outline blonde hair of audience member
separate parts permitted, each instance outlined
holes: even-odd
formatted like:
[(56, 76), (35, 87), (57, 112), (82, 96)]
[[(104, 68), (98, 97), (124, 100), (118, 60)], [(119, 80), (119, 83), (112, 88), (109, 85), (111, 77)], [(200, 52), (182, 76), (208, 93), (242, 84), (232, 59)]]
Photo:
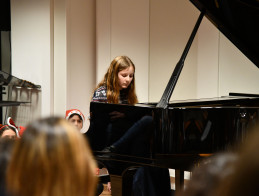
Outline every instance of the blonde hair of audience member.
[[(119, 72), (128, 68), (132, 66), (134, 70), (134, 74), (135, 72), (135, 66), (134, 64), (129, 57), (125, 56), (116, 56), (112, 61), (103, 79), (97, 86), (95, 89), (96, 91), (99, 87), (103, 86), (107, 86), (107, 97), (108, 103), (119, 103), (120, 90), (118, 74)], [(137, 95), (136, 97), (135, 82), (135, 73), (131, 82), (128, 88), (127, 87), (128, 93), (128, 103), (130, 104), (134, 104), (138, 102)]]
[(259, 124), (255, 128), (251, 129), (249, 134), (245, 142), (241, 145), (240, 150), (240, 156), (238, 161), (236, 164), (236, 172), (234, 173), (223, 181), (222, 182), (217, 195), (226, 196), (242, 196), (247, 195), (252, 196), (259, 195), (258, 181), (259, 177), (259, 151), (258, 153), (259, 145)]
[(87, 142), (80, 132), (76, 131), (74, 127), (69, 124), (66, 120), (62, 118), (53, 117), (51, 118), (41, 119), (34, 122), (28, 126), (22, 138), (16, 143), (7, 173), (7, 186), (12, 195), (25, 196), (94, 196), (96, 190), (97, 178), (95, 174), (97, 166)]

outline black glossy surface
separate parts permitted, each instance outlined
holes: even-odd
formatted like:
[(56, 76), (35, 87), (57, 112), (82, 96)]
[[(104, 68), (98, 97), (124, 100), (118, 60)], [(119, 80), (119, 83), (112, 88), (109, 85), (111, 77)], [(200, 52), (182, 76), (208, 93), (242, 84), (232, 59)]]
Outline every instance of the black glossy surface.
[(259, 56), (258, 58), (259, 50), (259, 13), (259, 2), (256, 0), (190, 0), (200, 11), (204, 11), (207, 18), (235, 45), (239, 48), (239, 50), (243, 53), (259, 68)]
[[(107, 164), (111, 166), (111, 171), (121, 173), (126, 168), (133, 165), (147, 165), (187, 170), (201, 158), (200, 154), (208, 154), (231, 149), (244, 140), (251, 127), (259, 120), (259, 98), (239, 98), (231, 99), (224, 98), (217, 100), (194, 102), (196, 106), (191, 106), (185, 103), (177, 103), (177, 107), (172, 104), (166, 109), (157, 108), (153, 105), (142, 105), (135, 106), (114, 104), (96, 103), (92, 102), (90, 107), (91, 115), (90, 127), (87, 133), (87, 136), (98, 160), (102, 160)], [(152, 124), (145, 133), (139, 135), (127, 145), (127, 147), (119, 152), (107, 153), (101, 150), (111, 143), (107, 143), (107, 127), (111, 124), (115, 125), (113, 131), (117, 132), (121, 132), (121, 136), (139, 119), (146, 115), (150, 115), (153, 120)], [(108, 114), (113, 111), (118, 111), (126, 113), (127, 119), (118, 119), (112, 122)], [(118, 134), (115, 134), (117, 138), (112, 138), (113, 141), (119, 139)]]

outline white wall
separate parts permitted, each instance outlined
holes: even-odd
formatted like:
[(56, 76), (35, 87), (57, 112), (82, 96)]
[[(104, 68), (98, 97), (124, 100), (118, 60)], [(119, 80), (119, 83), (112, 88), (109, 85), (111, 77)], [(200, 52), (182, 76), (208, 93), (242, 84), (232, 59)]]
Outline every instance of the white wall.
[(238, 50), (224, 35), (220, 34), (219, 41), (220, 39), (219, 46), (219, 91), (220, 95), (227, 95), (231, 92), (240, 93), (246, 93), (259, 94), (259, 90), (258, 86), (259, 82), (259, 69)]
[[(117, 55), (126, 54), (132, 59), (136, 66), (136, 79), (137, 93), (141, 102), (150, 101), (159, 101), (176, 64), (182, 53), (197, 19), (199, 14), (189, 1), (175, 0), (167, 0), (159, 1), (147, 0), (143, 1), (131, 0), (124, 1), (114, 0), (97, 0), (97, 30), (96, 34), (97, 60), (97, 83), (102, 79), (112, 59)], [(187, 59), (183, 70), (173, 96), (174, 99), (196, 98), (197, 90), (197, 38), (196, 38)]]
[(53, 58), (53, 68), (51, 71), (51, 82), (53, 82), (53, 114), (57, 115), (64, 116), (66, 108), (67, 96), (66, 97), (68, 80), (67, 79), (67, 69), (68, 65), (67, 60), (67, 0), (52, 0), (50, 7), (51, 12), (50, 13), (52, 17), (50, 19), (49, 24), (52, 30), (51, 30), (50, 34), (53, 38), (52, 42), (54, 46), (50, 52)]
[(20, 1), (11, 0), (11, 30), (12, 52), (12, 75), (29, 81), (42, 86), (42, 104), (39, 104), (40, 110), (33, 116), (36, 117), (42, 115), (49, 115), (52, 111), (52, 106), (53, 96), (52, 92), (53, 88), (51, 81), (52, 62), (50, 50), (52, 46), (50, 33), (51, 29), (50, 24), (50, 1), (48, 0), (35, 1), (31, 0), (18, 0)]
[(218, 56), (219, 48), (219, 32), (209, 20), (205, 17), (204, 17), (200, 27), (197, 35), (198, 39), (198, 43), (197, 64), (197, 98), (208, 98), (220, 96), (219, 91), (219, 54)]
[(96, 44), (97, 50), (97, 65), (97, 73), (96, 83), (100, 82), (114, 57), (121, 55), (126, 55), (132, 60), (136, 67), (136, 90), (140, 102), (148, 101), (148, 88), (149, 66), (149, 0), (123, 0), (125, 1), (117, 0), (108, 0), (110, 1), (97, 0), (97, 22), (96, 20), (97, 28), (97, 40)]
[[(161, 1), (151, 0), (150, 13), (150, 62), (149, 95), (149, 100), (157, 102), (159, 101), (170, 78), (175, 66), (180, 58), (197, 19), (199, 14), (189, 1), (185, 0), (165, 0)], [(171, 100), (180, 99), (195, 98), (197, 91), (197, 39), (196, 37), (186, 59), (185, 64), (172, 96)]]
[(259, 90), (257, 86), (259, 82), (259, 69), (249, 60), (221, 33), (220, 33), (213, 24), (204, 17), (198, 36), (198, 67), (197, 98), (225, 96), (228, 96), (230, 92), (241, 93), (246, 93), (259, 94)]
[[(178, 100), (198, 98), (208, 98), (228, 95), (231, 92), (238, 92), (259, 94), (258, 84), (259, 80), (259, 69), (248, 60), (230, 41), (226, 39), (208, 19), (204, 17), (195, 39), (187, 56), (184, 67), (172, 96), (171, 100)], [(150, 38), (149, 91), (149, 101), (159, 101), (176, 64), (180, 57), (190, 34), (199, 15), (199, 11), (187, 0), (164, 0), (162, 1), (150, 0)]]
[(40, 116), (48, 116), (53, 114), (61, 116), (65, 116), (65, 109), (78, 108), (87, 116), (91, 94), (95, 84), (95, 0), (89, 0), (85, 1), (47, 0), (38, 1), (26, 0), (17, 1), (12, 0), (11, 5), (12, 23), (12, 63), (13, 75), (40, 85), (42, 86), (42, 98), (38, 104), (41, 109), (35, 117)]
[[(67, 84), (67, 102), (66, 108), (68, 109), (77, 108), (81, 110), (87, 119), (89, 111), (89, 107), (91, 99), (91, 96), (95, 87), (95, 59), (96, 55), (95, 42), (96, 44), (95, 37), (95, 19), (96, 15), (95, 8), (95, 0), (81, 0), (73, 1), (75, 0), (70, 0), (68, 5), (67, 18)], [(89, 125), (88, 121), (83, 127), (83, 131), (86, 131)]]

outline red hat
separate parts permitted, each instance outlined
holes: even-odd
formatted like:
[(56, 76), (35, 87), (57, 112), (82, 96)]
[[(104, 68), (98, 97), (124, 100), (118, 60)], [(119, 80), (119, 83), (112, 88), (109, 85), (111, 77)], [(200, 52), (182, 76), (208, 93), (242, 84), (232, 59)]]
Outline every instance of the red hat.
[(19, 139), (20, 136), (18, 127), (17, 127), (11, 117), (8, 117), (7, 120), (7, 125), (11, 127), (15, 130), (17, 136)]
[(82, 119), (84, 124), (85, 118), (83, 114), (80, 110), (76, 109), (71, 109), (66, 111), (66, 117), (65, 115), (66, 120), (68, 120), (72, 114), (76, 114), (80, 116)]

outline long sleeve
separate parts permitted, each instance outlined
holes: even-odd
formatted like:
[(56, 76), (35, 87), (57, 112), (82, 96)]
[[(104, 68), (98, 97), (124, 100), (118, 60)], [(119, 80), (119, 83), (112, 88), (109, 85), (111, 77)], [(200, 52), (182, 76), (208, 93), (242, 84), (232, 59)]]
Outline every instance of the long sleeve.
[(92, 100), (94, 102), (103, 102), (107, 103), (107, 90), (105, 86), (102, 86), (100, 87), (94, 92)]

